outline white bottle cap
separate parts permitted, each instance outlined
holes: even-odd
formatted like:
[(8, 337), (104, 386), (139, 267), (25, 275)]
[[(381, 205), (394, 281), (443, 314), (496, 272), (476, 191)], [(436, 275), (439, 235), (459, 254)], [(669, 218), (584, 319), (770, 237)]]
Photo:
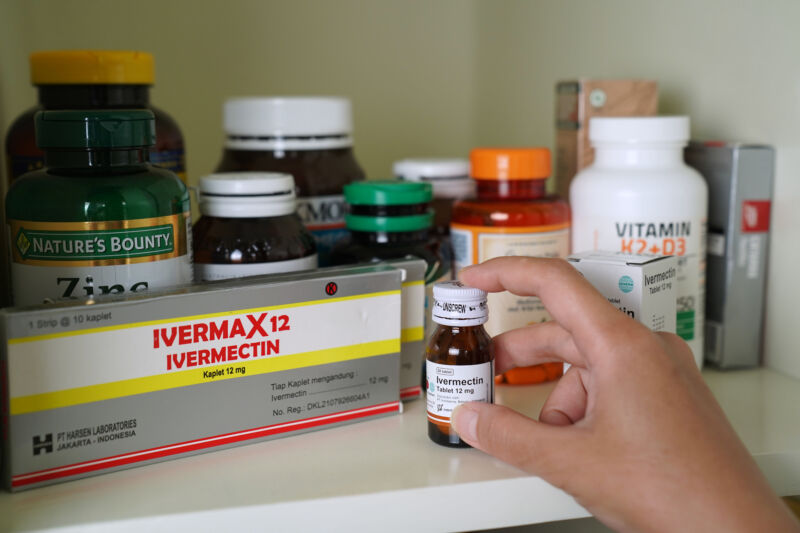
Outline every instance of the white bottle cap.
[(482, 290), (466, 286), (458, 280), (435, 283), (433, 290), (432, 318), (434, 322), (445, 325), (454, 326), (474, 326), (484, 324), (488, 319), (487, 293)]
[(216, 217), (247, 218), (280, 216), (294, 213), (296, 209), (295, 186), (293, 177), (289, 174), (257, 172), (233, 172), (212, 174), (199, 179), (199, 210), (204, 215)]
[(679, 143), (684, 144), (688, 142), (690, 134), (689, 118), (685, 116), (674, 116), (670, 117), (621, 117), (617, 118), (601, 117), (590, 118), (589, 129), (589, 135), (591, 143), (621, 143), (642, 144), (665, 143)]
[(469, 176), (469, 161), (462, 159), (455, 159), (421, 158), (419, 159), (406, 159), (395, 162), (393, 166), (394, 175), (400, 179), (407, 181), (421, 181), (431, 183), (435, 197), (457, 199), (475, 196), (475, 182)]
[(350, 101), (346, 98), (334, 97), (249, 97), (229, 99), (225, 102), (223, 112), (224, 129), (227, 137), (225, 145), (229, 148), (244, 150), (313, 150), (339, 148), (352, 146), (352, 114)]

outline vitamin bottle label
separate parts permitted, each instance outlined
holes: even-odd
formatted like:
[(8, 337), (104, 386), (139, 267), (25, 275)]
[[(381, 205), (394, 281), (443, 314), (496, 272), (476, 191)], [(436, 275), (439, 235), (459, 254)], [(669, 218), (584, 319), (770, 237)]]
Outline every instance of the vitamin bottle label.
[(155, 218), (94, 222), (39, 222), (10, 220), (10, 232), (12, 259), (12, 289), (15, 305), (31, 305), (50, 300), (93, 297), (132, 293), (190, 283), (193, 278), (187, 237), (190, 230), (190, 213)]
[(426, 360), (426, 392), (428, 417), (431, 422), (449, 424), (451, 414), (454, 408), (460, 404), (474, 401), (490, 403), (494, 402), (494, 362), (471, 365), (453, 365), (439, 364)]
[(315, 237), (320, 266), (328, 266), (330, 251), (341, 239), (347, 236), (347, 232), (345, 228), (345, 220), (346, 204), (342, 195), (327, 195), (329, 196), (297, 197), (297, 212), (306, 227)]
[(592, 250), (617, 251), (630, 254), (674, 255), (678, 257), (676, 296), (677, 300), (676, 333), (688, 342), (698, 361), (702, 361), (705, 299), (706, 247), (706, 218), (691, 218), (672, 220), (661, 220), (623, 219), (612, 216), (588, 216), (576, 221), (573, 230), (573, 248), (576, 252)]
[[(454, 253), (455, 272), (466, 266), (480, 263), (491, 258), (504, 256), (567, 257), (569, 253), (569, 224), (532, 227), (489, 227), (451, 224), (451, 237)], [(540, 300), (534, 297), (519, 297), (508, 292), (488, 294), (488, 302), (491, 312), (484, 329), (493, 336), (503, 332), (530, 324), (547, 321), (550, 317)]]
[(258, 263), (236, 264), (214, 264), (194, 263), (195, 281), (209, 281), (269, 274), (291, 272), (313, 269), (317, 268), (317, 254), (290, 260)]

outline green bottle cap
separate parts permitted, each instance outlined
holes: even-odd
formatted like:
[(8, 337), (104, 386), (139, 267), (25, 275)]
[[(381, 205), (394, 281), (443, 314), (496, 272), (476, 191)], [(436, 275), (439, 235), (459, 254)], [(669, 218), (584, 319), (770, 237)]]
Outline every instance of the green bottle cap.
[(344, 194), (346, 202), (351, 205), (374, 205), (379, 206), (402, 205), (408, 205), (428, 203), (432, 200), (432, 186), (428, 183), (393, 180), (374, 180), (350, 183), (344, 186)]
[(371, 216), (348, 214), (345, 215), (345, 222), (347, 229), (351, 231), (370, 232), (399, 232), (418, 231), (432, 228), (434, 215), (432, 211), (421, 214), (405, 216)]
[(155, 121), (153, 113), (149, 110), (132, 109), (134, 110), (68, 110), (41, 111), (36, 114), (35, 121), (37, 146), (42, 149), (56, 148), (65, 149), (91, 149), (96, 148), (115, 149), (148, 147), (155, 144)]

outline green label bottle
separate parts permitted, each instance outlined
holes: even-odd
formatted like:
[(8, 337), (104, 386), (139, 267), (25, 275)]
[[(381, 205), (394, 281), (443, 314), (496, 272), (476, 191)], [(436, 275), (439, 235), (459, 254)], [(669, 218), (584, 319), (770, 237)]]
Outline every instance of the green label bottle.
[(154, 115), (148, 110), (93, 110), (89, 111), (41, 111), (36, 116), (37, 145), (45, 151), (46, 168), (26, 174), (14, 182), (6, 198), (6, 211), (10, 241), (13, 305), (29, 305), (62, 299), (87, 298), (134, 293), (186, 284), (192, 282), (190, 210), (188, 190), (174, 173), (149, 164), (148, 149), (155, 141)]

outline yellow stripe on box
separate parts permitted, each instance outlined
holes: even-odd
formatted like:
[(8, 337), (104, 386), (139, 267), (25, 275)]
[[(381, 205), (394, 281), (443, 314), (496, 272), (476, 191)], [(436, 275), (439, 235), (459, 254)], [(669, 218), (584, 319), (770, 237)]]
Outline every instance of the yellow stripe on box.
[(422, 280), (417, 280), (415, 281), (403, 282), (401, 287), (407, 287), (419, 285), (424, 285), (424, 281)]
[[(187, 322), (197, 320), (277, 310), (301, 307), (313, 305), (384, 296), (389, 295), (399, 295), (401, 290), (386, 291), (318, 300), (247, 309), (240, 309), (216, 313), (171, 318), (87, 329), (25, 337), (12, 338), (7, 341), (9, 345), (66, 337), (88, 334), (164, 324)], [(81, 312), (83, 309), (74, 308), (74, 312)], [(86, 307), (86, 311), (92, 311), (90, 307)]]
[(419, 327), (406, 328), (401, 331), (401, 341), (402, 343), (424, 340), (424, 327), (421, 326)]
[[(19, 397), (10, 399), (10, 415), (17, 415), (141, 394), (234, 378), (308, 367), (396, 353), (400, 352), (400, 338), (391, 339), (322, 350), (282, 356), (275, 356), (238, 363), (229, 363), (174, 372), (158, 375), (87, 386), (59, 391)], [(223, 374), (212, 379), (204, 378), (203, 373), (226, 368), (227, 367), (246, 368), (244, 373)]]

